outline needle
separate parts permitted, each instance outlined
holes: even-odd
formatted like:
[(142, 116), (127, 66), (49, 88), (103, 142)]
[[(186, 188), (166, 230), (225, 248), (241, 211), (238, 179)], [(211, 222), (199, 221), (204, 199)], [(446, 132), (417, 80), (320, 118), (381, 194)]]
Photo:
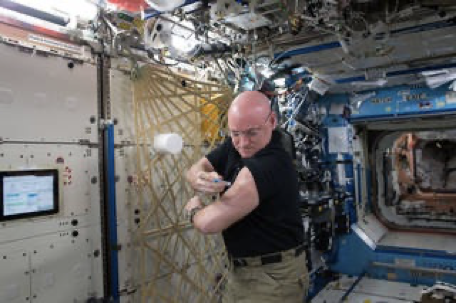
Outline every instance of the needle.
[(214, 179), (213, 182), (217, 183), (219, 182), (221, 182), (226, 183), (224, 184), (229, 187), (233, 184), (230, 182), (219, 179)]

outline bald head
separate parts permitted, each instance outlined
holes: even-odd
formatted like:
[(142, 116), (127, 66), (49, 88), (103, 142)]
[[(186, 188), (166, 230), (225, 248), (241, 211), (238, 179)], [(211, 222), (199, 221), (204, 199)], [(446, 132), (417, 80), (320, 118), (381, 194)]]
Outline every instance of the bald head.
[(262, 93), (257, 91), (245, 91), (240, 94), (235, 98), (230, 107), (228, 113), (228, 119), (231, 116), (238, 116), (245, 117), (250, 123), (254, 123), (253, 119), (256, 117), (265, 119), (270, 111), (270, 102), (268, 98)]
[(231, 132), (233, 144), (243, 158), (251, 157), (257, 152), (266, 146), (271, 139), (272, 132), (276, 124), (275, 114), (271, 111), (270, 102), (266, 96), (260, 92), (254, 91), (246, 91), (237, 96), (231, 105), (228, 111), (228, 126)]

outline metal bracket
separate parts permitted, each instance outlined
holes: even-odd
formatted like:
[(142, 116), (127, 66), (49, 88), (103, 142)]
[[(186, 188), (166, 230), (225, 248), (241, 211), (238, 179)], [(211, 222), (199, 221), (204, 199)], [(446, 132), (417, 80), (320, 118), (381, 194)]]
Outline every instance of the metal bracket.
[(114, 122), (113, 121), (109, 119), (107, 120), (100, 118), (99, 121), (99, 129), (102, 130), (106, 129), (109, 126), (114, 125)]
[(83, 145), (90, 146), (91, 144), (90, 145), (90, 140), (88, 139), (79, 139), (78, 142), (79, 145)]

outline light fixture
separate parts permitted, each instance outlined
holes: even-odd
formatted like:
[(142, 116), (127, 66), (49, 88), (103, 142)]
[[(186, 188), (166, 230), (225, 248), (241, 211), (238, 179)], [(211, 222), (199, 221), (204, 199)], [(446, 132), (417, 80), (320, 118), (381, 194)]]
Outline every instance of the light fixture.
[(93, 20), (96, 16), (98, 12), (98, 4), (94, 3), (96, 1), (84, 0), (42, 0), (38, 1), (22, 0), (14, 0), (15, 3), (44, 12), (48, 13), (54, 16), (61, 17), (65, 17), (69, 19), (77, 18), (79, 20), (86, 21)]
[(380, 78), (380, 79), (368, 81), (354, 81), (350, 83), (354, 86), (360, 87), (369, 86), (382, 87), (387, 84), (388, 81), (384, 78)]

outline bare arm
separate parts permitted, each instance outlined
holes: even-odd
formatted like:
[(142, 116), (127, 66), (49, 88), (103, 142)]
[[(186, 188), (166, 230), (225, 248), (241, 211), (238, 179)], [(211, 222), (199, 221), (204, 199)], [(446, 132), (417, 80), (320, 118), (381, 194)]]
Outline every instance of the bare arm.
[[(243, 168), (240, 172), (233, 185), (220, 199), (196, 213), (193, 219), (194, 227), (205, 234), (219, 233), (247, 215), (255, 209), (259, 204), (259, 194), (255, 182), (251, 173), (248, 168)], [(195, 197), (188, 203), (190, 204), (194, 199), (193, 206), (189, 206), (189, 209), (194, 208), (198, 203), (199, 198)]]
[(225, 187), (225, 183), (217, 182), (214, 180), (222, 180), (222, 177), (215, 172), (213, 167), (209, 160), (205, 156), (196, 163), (187, 171), (186, 178), (194, 190), (201, 192), (208, 193), (219, 193), (223, 191)]

